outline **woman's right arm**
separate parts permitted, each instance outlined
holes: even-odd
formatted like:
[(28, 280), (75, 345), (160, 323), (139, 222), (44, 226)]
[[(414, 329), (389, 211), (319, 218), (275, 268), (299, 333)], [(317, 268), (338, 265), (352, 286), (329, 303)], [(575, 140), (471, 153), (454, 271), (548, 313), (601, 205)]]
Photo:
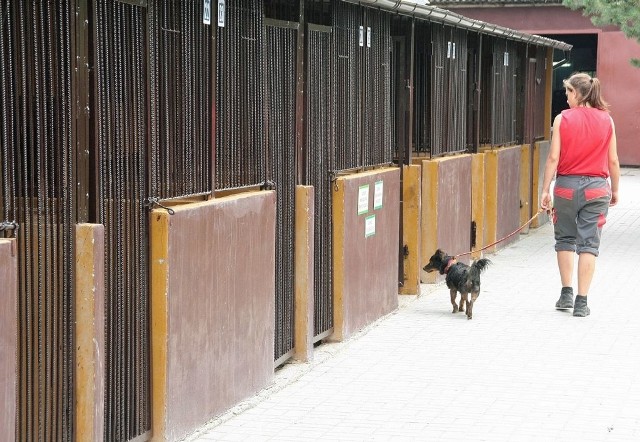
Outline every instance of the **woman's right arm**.
[(551, 208), (551, 203), (550, 186), (556, 172), (560, 155), (560, 144), (561, 146), (560, 129), (562, 115), (558, 114), (554, 119), (552, 136), (550, 150), (546, 162), (542, 189), (540, 205), (542, 209), (547, 210)]

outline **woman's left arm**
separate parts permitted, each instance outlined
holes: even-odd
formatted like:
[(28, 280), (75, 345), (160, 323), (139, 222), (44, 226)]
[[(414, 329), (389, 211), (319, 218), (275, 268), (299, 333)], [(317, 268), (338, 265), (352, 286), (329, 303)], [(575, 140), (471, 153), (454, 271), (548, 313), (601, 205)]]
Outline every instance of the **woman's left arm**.
[(608, 151), (608, 164), (611, 183), (611, 188), (612, 194), (610, 204), (612, 206), (616, 205), (618, 201), (618, 190), (620, 174), (620, 168), (617, 150), (617, 142), (616, 138), (615, 125), (612, 118), (611, 122), (612, 124), (612, 134)]

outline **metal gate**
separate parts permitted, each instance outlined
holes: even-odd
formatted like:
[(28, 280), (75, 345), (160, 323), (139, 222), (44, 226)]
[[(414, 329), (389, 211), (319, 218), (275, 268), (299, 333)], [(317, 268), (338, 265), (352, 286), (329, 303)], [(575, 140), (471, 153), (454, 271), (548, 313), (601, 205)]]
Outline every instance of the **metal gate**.
[[(73, 126), (71, 81), (74, 62), (70, 55), (72, 11), (69, 2), (29, 2), (0, 0), (0, 125), (0, 235), (17, 237), (19, 286), (18, 305), (18, 333), (17, 440), (72, 440), (74, 412), (74, 303), (75, 157)], [(14, 406), (12, 402), (2, 406)]]
[(96, 136), (96, 221), (105, 226), (105, 427), (104, 440), (115, 441), (129, 440), (147, 434), (151, 429), (150, 400), (149, 298), (148, 269), (148, 213), (144, 205), (147, 197), (148, 101), (147, 79), (149, 74), (147, 61), (148, 27), (148, 11), (146, 7), (109, 0), (99, 0), (94, 3), (94, 22), (95, 116), (92, 122)]
[(334, 144), (334, 122), (332, 84), (333, 75), (332, 62), (332, 31), (331, 27), (308, 24), (307, 29), (307, 40), (306, 63), (307, 74), (306, 89), (307, 93), (306, 110), (306, 142), (307, 150), (306, 173), (306, 184), (315, 187), (314, 217), (314, 340), (319, 340), (331, 333), (333, 329), (332, 251), (331, 204), (331, 186), (330, 175), (334, 168), (333, 148)]
[(275, 181), (277, 202), (275, 280), (276, 311), (274, 359), (278, 365), (292, 353), (294, 336), (294, 258), (296, 159), (296, 56), (298, 27), (297, 23), (270, 20), (266, 21), (266, 62), (268, 63), (266, 71), (268, 105), (267, 110), (267, 150), (269, 157), (270, 174)]

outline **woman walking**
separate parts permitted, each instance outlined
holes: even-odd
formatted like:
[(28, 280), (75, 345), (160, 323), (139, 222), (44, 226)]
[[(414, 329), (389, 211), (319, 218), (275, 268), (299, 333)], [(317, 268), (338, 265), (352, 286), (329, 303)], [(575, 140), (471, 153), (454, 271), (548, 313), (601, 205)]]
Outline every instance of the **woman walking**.
[[(556, 244), (557, 260), (562, 286), (560, 297), (555, 307), (562, 310), (573, 308), (573, 316), (583, 317), (590, 314), (587, 298), (594, 272), (596, 259), (598, 255), (602, 228), (605, 224), (609, 206), (614, 206), (618, 201), (618, 189), (620, 172), (614, 123), (608, 112), (608, 106), (601, 94), (601, 86), (599, 80), (583, 73), (576, 73), (564, 81), (565, 93), (570, 108), (561, 112), (554, 120), (550, 151), (546, 162), (540, 206), (544, 209), (551, 209), (550, 185), (555, 175), (552, 216)], [(573, 289), (574, 254), (578, 254), (578, 291), (574, 304)]]

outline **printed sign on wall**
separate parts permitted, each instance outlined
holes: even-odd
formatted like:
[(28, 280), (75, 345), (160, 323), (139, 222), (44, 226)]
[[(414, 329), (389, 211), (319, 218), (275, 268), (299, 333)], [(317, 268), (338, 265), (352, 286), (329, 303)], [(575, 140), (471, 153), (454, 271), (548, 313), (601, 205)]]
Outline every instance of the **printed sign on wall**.
[(370, 215), (365, 218), (365, 237), (369, 237), (370, 236), (375, 235), (375, 215)]
[(374, 186), (374, 210), (379, 209), (381, 209), (383, 205), (383, 181), (377, 181)]
[(368, 212), (369, 190), (369, 184), (365, 185), (359, 186), (358, 197), (358, 204), (357, 211), (358, 215), (360, 215)]

